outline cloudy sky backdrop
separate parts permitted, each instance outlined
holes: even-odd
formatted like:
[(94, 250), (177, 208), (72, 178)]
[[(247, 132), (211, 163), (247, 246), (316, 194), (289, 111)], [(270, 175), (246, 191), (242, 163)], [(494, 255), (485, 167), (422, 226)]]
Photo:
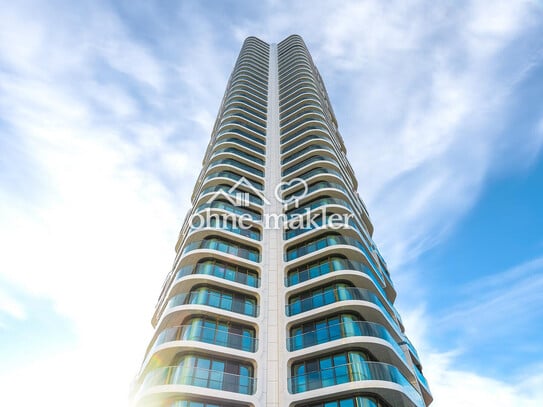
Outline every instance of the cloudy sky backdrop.
[(399, 294), (397, 305), (421, 358), (438, 407), (469, 406), (543, 406), (543, 294), (543, 88), (543, 3), (539, 0), (451, 1), (134, 1), (19, 1), (0, 6), (0, 389), (0, 406), (126, 406), (130, 381), (138, 368), (151, 333), (150, 320), (162, 283), (174, 258), (173, 250), (225, 86), (244, 38), (252, 34), (268, 42), (278, 42), (294, 32), (303, 36), (327, 86), (352, 163), (376, 229), (375, 240), (388, 262)]

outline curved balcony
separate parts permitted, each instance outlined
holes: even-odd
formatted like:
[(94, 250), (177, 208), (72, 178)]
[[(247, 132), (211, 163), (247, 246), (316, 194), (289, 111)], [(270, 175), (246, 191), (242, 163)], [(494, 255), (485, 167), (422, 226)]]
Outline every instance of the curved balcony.
[(329, 342), (344, 338), (369, 336), (385, 340), (405, 362), (405, 354), (386, 328), (382, 325), (374, 322), (362, 321), (351, 321), (347, 323), (342, 322), (319, 329), (294, 335), (287, 339), (287, 347), (289, 351), (294, 351)]
[[(296, 148), (301, 145), (309, 142), (312, 140), (321, 140), (331, 145), (332, 145), (330, 140), (328, 134), (324, 135), (320, 134), (319, 135), (313, 134), (308, 134), (307, 136), (301, 139), (296, 142), (286, 146), (282, 146), (281, 151), (282, 155), (288, 154), (288, 153)], [(323, 130), (319, 128), (319, 130), (323, 131)], [(284, 143), (284, 144), (288, 143), (288, 141)]]
[(266, 119), (262, 119), (257, 116), (253, 111), (241, 106), (228, 106), (223, 112), (223, 118), (226, 119), (229, 117), (239, 117), (244, 119), (248, 121), (261, 127), (266, 127)]
[[(324, 181), (319, 181), (308, 186), (304, 198), (313, 192), (318, 191), (322, 189), (336, 189), (341, 191), (347, 195), (347, 191), (343, 185), (336, 182)], [(293, 197), (297, 195), (300, 191), (299, 190), (290, 193), (284, 196), (284, 201), (289, 201)]]
[(242, 66), (238, 66), (231, 77), (230, 81), (233, 82), (239, 78), (247, 78), (253, 84), (257, 85), (261, 89), (267, 90), (268, 85), (267, 78), (265, 78), (256, 70), (254, 66), (248, 66), (246, 63)]
[(309, 202), (298, 208), (287, 211), (286, 215), (287, 215), (288, 220), (297, 215), (303, 214), (323, 206), (328, 205), (333, 205), (342, 206), (352, 211), (351, 205), (346, 201), (342, 199), (330, 197), (322, 197)]
[(280, 85), (286, 82), (293, 75), (297, 72), (303, 70), (307, 71), (307, 70), (311, 71), (312, 67), (307, 56), (299, 54), (292, 56), (286, 60), (281, 58), (279, 62), (280, 68), (278, 74), (279, 83)]
[[(349, 236), (345, 236), (335, 232), (330, 232), (320, 236), (293, 246), (293, 247), (287, 249), (285, 259), (287, 261), (292, 261), (305, 255), (330, 246), (341, 245), (346, 245), (353, 246), (364, 252), (369, 261), (371, 261), (371, 257), (362, 243), (356, 239)], [(377, 270), (379, 268), (375, 265)]]
[[(158, 406), (152, 406), (155, 407), (248, 407), (247, 404), (231, 404), (229, 401), (226, 405), (221, 402), (214, 401), (210, 402), (203, 402), (199, 400), (194, 399), (187, 399), (185, 396), (181, 399), (174, 399), (170, 400), (165, 404), (161, 404)], [(380, 407), (379, 405), (375, 407)]]
[(221, 165), (229, 165), (256, 175), (260, 177), (264, 177), (264, 172), (261, 170), (254, 167), (241, 162), (232, 158), (226, 158), (215, 161), (211, 161), (209, 168), (212, 168)]
[[(244, 116), (238, 113), (236, 114), (231, 114), (222, 118), (220, 126), (233, 125), (238, 125), (246, 129), (248, 129), (259, 135), (263, 137), (265, 136), (265, 125), (255, 122), (251, 119)], [(256, 126), (249, 123), (254, 123), (260, 127), (254, 127)]]
[[(322, 126), (312, 125), (303, 126), (303, 127), (297, 131), (286, 136), (281, 140), (281, 145), (287, 144), (289, 142), (300, 135), (306, 132), (313, 130), (318, 130), (323, 133), (327, 135), (329, 134), (326, 128)], [(282, 135), (286, 135), (286, 133), (282, 132)]]
[(308, 293), (303, 293), (300, 295), (294, 295), (289, 298), (289, 302), (285, 307), (287, 316), (293, 316), (319, 308), (332, 304), (344, 301), (363, 301), (371, 303), (377, 306), (386, 319), (390, 326), (394, 328), (397, 333), (401, 333), (398, 322), (392, 317), (390, 313), (376, 294), (366, 288), (352, 287), (348, 286), (344, 283), (338, 283), (312, 290)]
[(189, 275), (199, 274), (200, 275), (208, 275), (256, 288), (260, 287), (260, 279), (256, 271), (236, 264), (226, 262), (216, 259), (207, 258), (201, 260), (196, 264), (192, 264), (186, 265), (178, 269), (172, 285), (178, 280)]
[(349, 226), (354, 229), (359, 229), (351, 216), (346, 223), (344, 222), (345, 218), (341, 214), (337, 214), (341, 217), (337, 219), (334, 213), (325, 212), (326, 216), (320, 215), (315, 219), (311, 218), (307, 218), (302, 221), (295, 219), (293, 227), (284, 231), (284, 239), (289, 240), (309, 232), (319, 229), (326, 230), (323, 226), (331, 227), (334, 231), (335, 230)]
[(212, 159), (222, 154), (229, 156), (240, 157), (245, 159), (253, 163), (253, 164), (257, 164), (264, 167), (264, 160), (254, 155), (235, 147), (224, 147), (219, 149), (215, 150), (211, 156), (211, 160)]
[(256, 96), (264, 100), (266, 100), (267, 90), (263, 89), (254, 83), (248, 78), (246, 78), (242, 76), (243, 77), (238, 77), (233, 79), (231, 82), (230, 86), (233, 88), (237, 86), (238, 85), (243, 85), (249, 90)]
[[(230, 179), (235, 181), (239, 181), (243, 178), (247, 179), (246, 178), (234, 172), (227, 170), (223, 170), (221, 171), (213, 172), (206, 176), (204, 180), (204, 182), (217, 178), (225, 178)], [(253, 180), (249, 181), (247, 180), (253, 187), (259, 190), (263, 190), (264, 189), (262, 184), (257, 182)]]
[(321, 123), (326, 126), (328, 131), (329, 131), (325, 116), (322, 112), (304, 112), (301, 117), (294, 121), (292, 121), (285, 125), (281, 126), (281, 134), (288, 134), (293, 130), (298, 128), (308, 122), (314, 122)]
[(379, 362), (366, 362), (348, 363), (332, 367), (291, 377), (289, 380), (289, 392), (294, 394), (351, 382), (370, 381), (382, 381), (394, 383), (398, 385), (403, 393), (409, 398), (413, 406), (420, 407), (426, 406), (421, 396), (409, 381), (395, 366)]
[(218, 156), (220, 154), (231, 154), (236, 155), (251, 161), (262, 166), (264, 165), (264, 160), (254, 155), (250, 154), (235, 147), (224, 147), (226, 148), (219, 149), (214, 151), (212, 157)]
[[(334, 398), (326, 398), (324, 401), (320, 400), (316, 403), (308, 404), (306, 402), (302, 402), (302, 404), (297, 404), (293, 407), (389, 407), (389, 403), (383, 402), (381, 398), (371, 394), (363, 394), (346, 397), (343, 396)], [(193, 407), (191, 406), (179, 406), (167, 406), (170, 407)], [(223, 407), (221, 406), (212, 406), (215, 407)]]
[(197, 326), (192, 324), (167, 328), (160, 333), (150, 349), (149, 355), (160, 345), (177, 341), (196, 341), (253, 353), (256, 352), (258, 341), (255, 337), (247, 334), (236, 334), (224, 329), (206, 327), (201, 325)]
[(249, 260), (255, 262), (260, 262), (260, 252), (256, 249), (221, 237), (209, 236), (201, 240), (191, 242), (186, 245), (181, 253), (185, 254), (191, 251), (201, 249), (216, 250)]
[(303, 68), (297, 68), (290, 73), (285, 79), (281, 81), (280, 86), (280, 100), (283, 100), (289, 96), (289, 94), (293, 92), (298, 89), (300, 85), (306, 87), (310, 85), (318, 91), (314, 77), (311, 72), (308, 72), (308, 70)]
[(282, 176), (287, 176), (300, 169), (313, 163), (318, 161), (321, 162), (325, 161), (334, 164), (334, 166), (339, 167), (339, 164), (333, 159), (327, 156), (319, 155), (314, 155), (298, 163), (286, 168), (282, 172)]
[(290, 82), (293, 77), (298, 77), (302, 73), (308, 77), (312, 79), (314, 77), (310, 61), (308, 57), (302, 53), (296, 54), (288, 56), (280, 57), (281, 62), (280, 79), (279, 81), (281, 85)]
[(151, 371), (146, 375), (140, 388), (140, 392), (154, 386), (171, 385), (185, 385), (201, 387), (249, 395), (254, 394), (256, 387), (256, 378), (237, 374), (227, 373), (221, 370), (214, 370), (195, 367), (188, 368), (181, 366), (169, 366), (155, 369)]
[(324, 150), (330, 152), (331, 154), (335, 154), (335, 153), (330, 147), (319, 145), (310, 145), (300, 150), (295, 153), (288, 156), (282, 160), (282, 165), (285, 165), (299, 158), (305, 154), (315, 150)]
[(266, 107), (266, 103), (264, 103), (259, 99), (253, 97), (253, 94), (248, 91), (245, 87), (241, 87), (239, 85), (235, 88), (231, 88), (224, 102), (225, 106), (233, 101), (240, 100), (248, 104), (257, 110), (265, 114), (267, 110)]
[(203, 305), (252, 317), (258, 316), (259, 308), (254, 297), (228, 290), (222, 289), (216, 289), (209, 286), (200, 286), (188, 292), (179, 293), (169, 299), (165, 309), (169, 309), (184, 305)]
[(298, 96), (293, 99), (287, 103), (283, 104), (280, 109), (280, 114), (281, 122), (288, 120), (290, 115), (303, 109), (312, 108), (322, 109), (321, 101), (319, 97), (312, 92), (307, 92), (302, 96)]
[[(265, 152), (264, 149), (257, 146), (253, 144), (248, 144), (242, 139), (235, 137), (230, 137), (225, 139), (219, 140), (218, 139), (215, 145), (216, 146), (223, 144), (232, 143), (233, 143), (240, 146), (264, 156)], [(227, 131), (226, 133), (221, 134), (221, 137), (226, 134), (231, 132)]]
[[(221, 131), (217, 134), (216, 139), (218, 139), (224, 135), (233, 133), (242, 136), (247, 139), (253, 142), (263, 146), (265, 145), (265, 140), (260, 138), (242, 130), (244, 128), (242, 123), (242, 126), (241, 124), (242, 129), (241, 129), (234, 127)], [(233, 123), (229, 123), (227, 124), (231, 124)], [(238, 123), (234, 123), (232, 124), (236, 124)], [(222, 124), (221, 127), (223, 126)]]
[(330, 231), (329, 233), (299, 244), (295, 245), (291, 248), (287, 249), (286, 258), (287, 261), (294, 260), (307, 254), (328, 247), (338, 245), (347, 245), (352, 246), (361, 251), (377, 275), (389, 281), (387, 273), (382, 272), (372, 255), (366, 247), (364, 243), (350, 236), (341, 235)]
[(321, 93), (317, 86), (317, 85), (313, 78), (303, 77), (295, 81), (287, 87), (284, 88), (283, 92), (280, 96), (280, 105), (282, 105), (285, 101), (290, 100), (295, 97), (302, 92), (306, 92), (312, 89), (317, 95)]
[(232, 103), (236, 103), (241, 102), (246, 104), (252, 107), (256, 111), (260, 112), (265, 117), (266, 111), (267, 113), (266, 105), (262, 105), (257, 99), (252, 98), (252, 95), (245, 91), (234, 90), (234, 91), (229, 92), (227, 97), (225, 100), (225, 107)]
[(310, 118), (319, 118), (326, 119), (326, 116), (324, 112), (313, 107), (305, 106), (297, 111), (293, 112), (281, 122), (281, 128), (288, 132), (288, 127), (293, 128), (306, 120)]
[(305, 83), (303, 86), (295, 89), (286, 97), (280, 100), (280, 111), (282, 112), (287, 109), (291, 109), (294, 104), (295, 100), (297, 105), (301, 99), (307, 97), (314, 98), (318, 99), (320, 103), (323, 103), (322, 99), (322, 95), (315, 86), (309, 86)]
[[(332, 169), (322, 167), (324, 168), (315, 168), (310, 170), (295, 177), (306, 181), (311, 178), (317, 175), (324, 174), (328, 174), (333, 175), (345, 182), (344, 178), (339, 172)], [(285, 183), (281, 186), (284, 191), (294, 186), (296, 184)]]
[(267, 70), (268, 66), (268, 62), (265, 64), (258, 59), (245, 54), (239, 57), (234, 68), (234, 72), (242, 67), (248, 68), (256, 74), (261, 76), (267, 78), (268, 74)]
[(253, 115), (265, 123), (267, 119), (266, 118), (266, 111), (257, 105), (253, 104), (249, 98), (242, 96), (238, 96), (224, 104), (224, 113), (237, 109), (240, 109)]

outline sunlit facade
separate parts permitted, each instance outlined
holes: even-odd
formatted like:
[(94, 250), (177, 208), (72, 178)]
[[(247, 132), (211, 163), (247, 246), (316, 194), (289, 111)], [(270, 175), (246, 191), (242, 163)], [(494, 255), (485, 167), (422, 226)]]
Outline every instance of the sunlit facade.
[[(133, 400), (134, 406), (171, 407), (422, 407), (431, 404), (432, 397), (422, 371), (420, 359), (405, 333), (394, 303), (396, 293), (386, 265), (372, 239), (373, 226), (363, 202), (357, 193), (357, 186), (325, 87), (302, 39), (294, 34), (280, 43), (270, 45), (254, 37), (246, 38), (228, 84), (192, 198), (192, 207), (179, 234), (173, 266), (165, 281), (152, 321), (155, 330), (134, 386)], [(285, 225), (272, 224), (280, 215)], [(333, 220), (343, 219), (340, 228)]]

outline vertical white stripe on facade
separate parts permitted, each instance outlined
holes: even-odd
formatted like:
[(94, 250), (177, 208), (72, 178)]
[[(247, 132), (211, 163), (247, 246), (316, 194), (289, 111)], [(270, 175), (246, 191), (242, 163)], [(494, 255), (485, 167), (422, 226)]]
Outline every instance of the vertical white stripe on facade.
[[(287, 393), (286, 345), (286, 341), (284, 307), (285, 307), (283, 277), (283, 242), (282, 229), (267, 228), (263, 233), (262, 279), (263, 291), (262, 308), (264, 319), (261, 329), (262, 346), (265, 350), (265, 356), (259, 366), (259, 381), (264, 394), (260, 394), (261, 406), (276, 407), (283, 405), (282, 400)], [(275, 197), (275, 189), (281, 180), (280, 148), (279, 104), (277, 45), (271, 43), (269, 59), (268, 104), (266, 138), (266, 161), (265, 194), (271, 205), (264, 205), (264, 219), (269, 215), (280, 215), (282, 211), (282, 205)]]

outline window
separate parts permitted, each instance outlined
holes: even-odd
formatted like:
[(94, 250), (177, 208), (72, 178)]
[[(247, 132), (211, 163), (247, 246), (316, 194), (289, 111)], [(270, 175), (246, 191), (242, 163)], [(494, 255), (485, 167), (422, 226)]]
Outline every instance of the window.
[(253, 394), (253, 370), (252, 366), (241, 362), (197, 355), (186, 355), (178, 354), (174, 359), (174, 369), (169, 382), (172, 384), (182, 384), (228, 391), (245, 394)]
[(369, 359), (369, 355), (365, 352), (361, 351), (348, 351), (325, 356), (296, 363), (292, 367), (291, 389), (293, 393), (297, 393), (358, 380), (368, 379), (368, 377), (362, 373), (366, 370), (366, 363)]

